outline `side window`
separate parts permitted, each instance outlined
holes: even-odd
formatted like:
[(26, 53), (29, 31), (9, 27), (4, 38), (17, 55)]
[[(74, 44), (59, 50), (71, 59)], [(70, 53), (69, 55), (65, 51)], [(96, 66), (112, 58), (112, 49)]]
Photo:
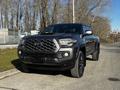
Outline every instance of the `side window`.
[(83, 32), (85, 33), (87, 31), (91, 31), (91, 27), (89, 26), (84, 25), (83, 28)]
[(83, 33), (85, 33), (87, 29), (85, 25), (83, 25)]
[(91, 31), (92, 30), (91, 26), (88, 26), (88, 30)]

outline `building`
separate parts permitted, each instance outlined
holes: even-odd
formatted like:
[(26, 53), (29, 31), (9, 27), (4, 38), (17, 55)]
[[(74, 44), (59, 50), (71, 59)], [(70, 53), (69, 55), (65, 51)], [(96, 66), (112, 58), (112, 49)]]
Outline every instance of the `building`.
[(120, 42), (120, 32), (111, 32), (110, 34), (110, 38), (115, 42)]

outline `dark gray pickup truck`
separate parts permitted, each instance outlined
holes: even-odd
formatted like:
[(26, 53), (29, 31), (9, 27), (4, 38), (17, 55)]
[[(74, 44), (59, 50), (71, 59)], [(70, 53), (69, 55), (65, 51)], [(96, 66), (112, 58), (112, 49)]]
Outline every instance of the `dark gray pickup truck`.
[(73, 24), (67, 23), (69, 24), (59, 24), (51, 25), (47, 27), (41, 32), (37, 35), (29, 36), (27, 36), (21, 39), (21, 40), (18, 47), (18, 55), (21, 62), (21, 65), (24, 71), (26, 72), (30, 71), (30, 68), (36, 69), (49, 70), (70, 70), (72, 76), (78, 78), (82, 76), (84, 72), (84, 69), (86, 65), (86, 58), (88, 55), (92, 55), (92, 59), (94, 60), (98, 60), (99, 56), (100, 48), (100, 44), (99, 37), (93, 35), (91, 28), (91, 26), (83, 24), (76, 24), (78, 23)]

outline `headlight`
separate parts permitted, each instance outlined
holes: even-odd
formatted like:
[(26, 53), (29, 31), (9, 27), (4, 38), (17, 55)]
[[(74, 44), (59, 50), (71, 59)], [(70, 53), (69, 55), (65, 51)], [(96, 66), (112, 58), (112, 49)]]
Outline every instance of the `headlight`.
[(20, 45), (24, 45), (25, 41), (24, 39), (21, 39), (19, 43)]
[(67, 46), (71, 46), (78, 41), (70, 38), (65, 38), (67, 39), (59, 39), (59, 41), (60, 45)]

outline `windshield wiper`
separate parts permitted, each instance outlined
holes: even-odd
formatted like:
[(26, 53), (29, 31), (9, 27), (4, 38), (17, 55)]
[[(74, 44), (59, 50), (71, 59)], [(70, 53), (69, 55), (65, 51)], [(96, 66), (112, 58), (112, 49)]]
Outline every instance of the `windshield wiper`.
[(52, 32), (43, 32), (40, 34), (55, 34)]

